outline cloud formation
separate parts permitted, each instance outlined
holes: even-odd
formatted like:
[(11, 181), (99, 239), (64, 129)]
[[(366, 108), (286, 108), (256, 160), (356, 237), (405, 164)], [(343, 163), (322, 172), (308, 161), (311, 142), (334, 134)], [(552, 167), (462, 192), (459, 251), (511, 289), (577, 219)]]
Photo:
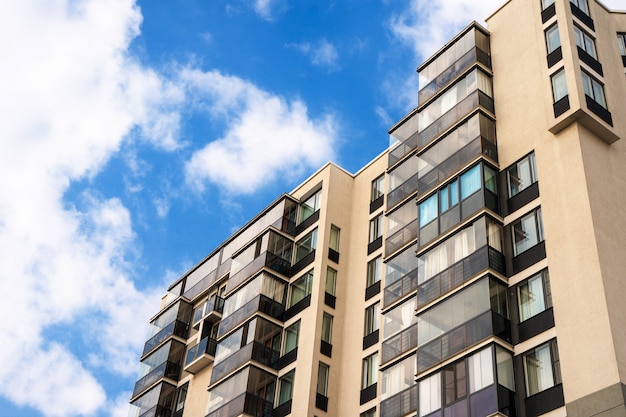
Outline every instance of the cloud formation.
[(339, 54), (336, 47), (325, 39), (322, 39), (315, 43), (296, 43), (288, 44), (287, 46), (297, 49), (310, 59), (311, 63), (316, 66), (325, 68), (330, 71), (337, 71), (339, 68)]
[(280, 176), (296, 180), (308, 170), (316, 168), (334, 157), (333, 147), (336, 141), (336, 129), (333, 115), (327, 114), (316, 120), (309, 117), (306, 105), (299, 99), (290, 100), (269, 93), (244, 80), (215, 71), (206, 73), (190, 70), (183, 73), (182, 77), (191, 89), (204, 98), (205, 108), (211, 117), (223, 120), (227, 123), (225, 135), (209, 143), (193, 155), (186, 165), (186, 180), (196, 188), (202, 190), (207, 181), (217, 185), (230, 194), (249, 194)]

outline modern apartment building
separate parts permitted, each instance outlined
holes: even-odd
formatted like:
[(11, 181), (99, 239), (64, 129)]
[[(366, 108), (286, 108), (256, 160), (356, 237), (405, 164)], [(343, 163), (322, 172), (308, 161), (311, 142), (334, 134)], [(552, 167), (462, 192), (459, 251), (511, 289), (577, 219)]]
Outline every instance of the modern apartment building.
[(132, 417), (336, 416), (521, 417), (626, 417), (626, 42), (626, 12), (611, 11), (595, 0), (510, 0), (487, 19), (487, 29), (473, 22), (419, 67), (418, 106), (390, 129), (391, 146), (354, 175), (329, 162), (291, 193), (283, 195), (170, 286), (151, 322), (151, 335), (145, 345), (131, 403)]

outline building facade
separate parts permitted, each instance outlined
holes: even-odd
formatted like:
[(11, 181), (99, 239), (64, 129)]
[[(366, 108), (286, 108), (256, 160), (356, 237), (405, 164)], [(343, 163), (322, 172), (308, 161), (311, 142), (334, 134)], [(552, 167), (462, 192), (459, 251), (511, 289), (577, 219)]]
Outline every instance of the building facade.
[(283, 195), (170, 286), (152, 322), (131, 400), (131, 417), (339, 416), (518, 417), (626, 417), (626, 142), (626, 12), (611, 11), (595, 0), (510, 0), (487, 19), (487, 29), (473, 22), (419, 67), (418, 106), (390, 129), (391, 147), (354, 175), (329, 162), (291, 193)]

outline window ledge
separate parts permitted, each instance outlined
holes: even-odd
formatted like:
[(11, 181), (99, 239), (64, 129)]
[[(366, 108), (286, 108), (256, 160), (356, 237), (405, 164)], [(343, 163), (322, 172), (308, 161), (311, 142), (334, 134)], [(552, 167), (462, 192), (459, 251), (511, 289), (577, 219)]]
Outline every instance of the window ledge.
[(580, 122), (586, 128), (592, 132), (609, 145), (614, 143), (621, 138), (616, 134), (612, 128), (589, 110), (580, 108), (576, 110), (564, 113), (562, 118), (559, 117), (553, 125), (548, 130), (555, 135), (570, 125), (576, 122)]

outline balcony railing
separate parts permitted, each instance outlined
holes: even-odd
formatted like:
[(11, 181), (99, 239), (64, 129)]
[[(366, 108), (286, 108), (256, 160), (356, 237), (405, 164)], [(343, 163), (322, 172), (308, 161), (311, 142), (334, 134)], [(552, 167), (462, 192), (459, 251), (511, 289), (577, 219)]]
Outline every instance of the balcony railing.
[(144, 348), (142, 353), (142, 357), (147, 354), (171, 336), (173, 335), (178, 336), (182, 338), (187, 338), (189, 328), (188, 324), (182, 321), (178, 320), (174, 320), (153, 336), (145, 343)]
[(216, 295), (214, 295), (195, 310), (193, 320), (193, 325), (196, 326), (200, 321), (204, 319), (209, 319), (213, 323), (217, 322), (221, 317), (223, 311), (224, 305), (224, 299)]
[(384, 308), (385, 308), (406, 295), (414, 291), (418, 288), (418, 269), (415, 268), (400, 279), (385, 287), (383, 299)]
[(400, 185), (389, 192), (387, 198), (387, 211), (394, 207), (399, 203), (409, 196), (417, 191), (418, 187), (418, 177), (417, 174), (415, 174)]
[(384, 341), (382, 345), (382, 358), (381, 363), (383, 364), (416, 347), (417, 345), (417, 324), (415, 324), (396, 335)]
[(410, 413), (415, 413), (417, 409), (418, 386), (416, 384), (396, 394), (389, 398), (382, 401), (380, 407), (380, 417), (393, 417), (404, 416)]
[(143, 377), (136, 381), (133, 392), (132, 399), (162, 378), (168, 378), (177, 381), (180, 374), (181, 368), (179, 364), (169, 361), (165, 361)]
[(227, 293), (231, 293), (233, 289), (237, 288), (238, 286), (264, 267), (266, 267), (283, 275), (288, 276), (289, 272), (290, 262), (268, 251), (266, 251), (234, 274), (228, 279)]
[(504, 255), (495, 249), (486, 245), (476, 251), (470, 255), (430, 278), (417, 287), (418, 303), (418, 309), (462, 284), (486, 269), (490, 268), (504, 275), (505, 273)]
[(218, 332), (218, 337), (219, 339), (258, 311), (262, 312), (276, 319), (281, 319), (285, 309), (284, 305), (262, 294), (260, 294), (244, 305), (240, 308), (229, 315), (223, 318), (220, 324)]
[(215, 383), (250, 360), (253, 360), (263, 365), (269, 366), (274, 369), (278, 369), (278, 360), (280, 355), (279, 351), (272, 349), (257, 341), (249, 343), (218, 363), (214, 365), (211, 375), (211, 384)]
[(215, 355), (217, 344), (217, 340), (207, 337), (206, 337), (188, 351), (185, 361), (185, 371), (196, 373), (213, 362)]
[(410, 242), (414, 241), (417, 237), (418, 231), (418, 220), (416, 219), (403, 227), (398, 231), (393, 234), (386, 240), (385, 247), (385, 256), (388, 256), (397, 250), (404, 246)]
[(166, 407), (159, 405), (155, 405), (155, 406), (149, 409), (143, 413), (138, 416), (139, 417), (170, 417), (172, 414), (170, 409)]
[(390, 148), (388, 159), (388, 167), (392, 167), (397, 162), (413, 150), (417, 148), (418, 132), (418, 119), (419, 117), (417, 113), (413, 113), (396, 129), (390, 133), (390, 136), (401, 141), (400, 143), (392, 145)]
[(189, 300), (192, 300), (215, 283), (219, 276), (218, 269), (215, 269), (209, 273), (197, 283), (190, 288), (185, 290), (183, 296)]
[(206, 415), (206, 417), (226, 417), (239, 416), (243, 414), (255, 417), (272, 417), (272, 403), (249, 392), (246, 392), (236, 397), (218, 409)]
[(471, 346), (493, 335), (501, 338), (501, 339), (510, 341), (510, 320), (490, 310), (470, 320), (465, 323), (433, 340), (419, 346), (417, 353), (417, 372), (420, 373), (436, 365)]
[(484, 51), (476, 47), (470, 50), (428, 84), (421, 89), (418, 94), (418, 103), (422, 104), (431, 97), (444, 86), (476, 62), (480, 62), (487, 67), (491, 68), (490, 56)]
[(493, 103), (493, 99), (488, 96), (480, 90), (476, 90), (463, 99), (454, 107), (440, 117), (424, 129), (419, 132), (418, 137), (418, 148), (420, 149), (431, 143), (437, 137), (458, 122), (465, 116), (480, 105), (492, 113), (495, 111)]

